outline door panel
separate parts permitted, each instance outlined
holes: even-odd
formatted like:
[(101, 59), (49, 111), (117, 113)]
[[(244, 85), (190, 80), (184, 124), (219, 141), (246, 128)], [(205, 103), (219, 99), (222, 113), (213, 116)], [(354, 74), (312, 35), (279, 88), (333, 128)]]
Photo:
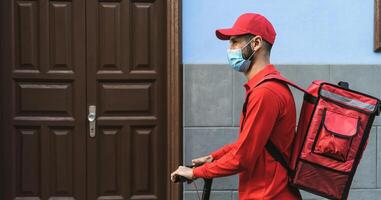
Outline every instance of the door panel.
[(169, 178), (166, 174), (166, 124), (165, 114), (166, 110), (166, 42), (165, 0), (148, 1), (108, 0), (107, 1), (87, 0), (87, 88), (88, 106), (96, 104), (96, 137), (87, 137), (88, 161), (88, 199), (166, 199), (166, 184), (162, 184)]
[(33, 1), (13, 1), (8, 1), (9, 5), (7, 13), (11, 19), (10, 41), (6, 41), (11, 51), (7, 60), (8, 64), (3, 66), (4, 78), (3, 82), (6, 90), (2, 91), (4, 106), (2, 133), (4, 141), (4, 161), (5, 178), (4, 191), (5, 199), (46, 199), (50, 198), (61, 199), (86, 199), (86, 183), (85, 179), (86, 171), (86, 146), (86, 125), (84, 120), (86, 116), (85, 81), (85, 1), (49, 1), (45, 0)]

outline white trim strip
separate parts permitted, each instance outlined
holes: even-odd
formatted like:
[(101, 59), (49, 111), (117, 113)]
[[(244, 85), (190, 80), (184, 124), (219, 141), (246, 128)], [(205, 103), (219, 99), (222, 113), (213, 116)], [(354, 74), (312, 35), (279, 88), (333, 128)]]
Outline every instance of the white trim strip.
[(329, 91), (321, 89), (320, 94), (321, 95), (328, 98), (333, 99), (342, 103), (352, 106), (360, 108), (365, 109), (371, 112), (374, 111), (375, 107), (375, 105), (373, 105), (366, 103), (353, 99), (351, 99), (347, 97), (339, 95), (340, 94), (333, 93)]

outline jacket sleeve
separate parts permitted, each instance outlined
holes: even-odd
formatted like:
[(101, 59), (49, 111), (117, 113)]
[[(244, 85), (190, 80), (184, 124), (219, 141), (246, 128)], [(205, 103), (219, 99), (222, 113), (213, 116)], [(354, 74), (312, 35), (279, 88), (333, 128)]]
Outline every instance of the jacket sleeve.
[(261, 152), (263, 152), (264, 147), (270, 137), (274, 124), (276, 123), (281, 106), (279, 98), (271, 89), (264, 87), (259, 87), (253, 90), (248, 100), (246, 118), (243, 124), (243, 128), (237, 140), (231, 144), (230, 150), (219, 159), (212, 162), (206, 163), (199, 167), (193, 169), (194, 178), (210, 178), (233, 175), (242, 171), (254, 165)]
[(230, 151), (234, 143), (230, 143), (232, 144), (227, 144), (220, 148), (215, 151), (211, 152), (210, 154), (213, 158), (213, 160), (217, 160), (219, 159), (228, 152)]

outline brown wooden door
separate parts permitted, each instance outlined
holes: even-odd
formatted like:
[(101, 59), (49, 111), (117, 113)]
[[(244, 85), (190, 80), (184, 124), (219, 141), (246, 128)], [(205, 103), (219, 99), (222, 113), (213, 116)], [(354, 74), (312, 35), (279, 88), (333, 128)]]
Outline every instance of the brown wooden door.
[(3, 123), (2, 130), (3, 138), (5, 177), (3, 184), (4, 200), (19, 199), (48, 199), (54, 197), (71, 197), (75, 199), (86, 199), (86, 193), (86, 95), (86, 84), (85, 1), (55, 1), (41, 0), (39, 1), (7, 1), (6, 8), (11, 20), (7, 21), (11, 25), (2, 27), (3, 32), (10, 31), (10, 38), (3, 42), (8, 44), (2, 67), (3, 77)]
[(89, 199), (165, 199), (166, 185), (161, 183), (169, 179), (165, 172), (166, 164), (165, 148), (166, 144), (166, 127), (165, 123), (166, 99), (166, 93), (165, 70), (166, 66), (165, 19), (165, 1), (161, 0), (152, 1), (126, 1), (110, 0), (101, 2), (97, 0), (87, 0), (87, 88), (88, 106), (96, 104), (97, 126), (95, 137), (88, 137), (87, 143), (88, 159), (88, 169), (87, 174)]
[[(1, 161), (0, 199), (85, 200), (108, 199), (178, 199), (181, 195), (181, 189), (169, 183), (169, 173), (181, 160), (181, 97), (180, 93), (182, 72), (179, 68), (179, 50), (178, 35), (177, 1), (152, 0), (6, 0), (0, 0), (0, 13), (1, 115)], [(90, 135), (90, 122), (88, 118), (90, 106), (95, 106), (95, 135)], [(171, 12), (167, 14), (169, 5)]]

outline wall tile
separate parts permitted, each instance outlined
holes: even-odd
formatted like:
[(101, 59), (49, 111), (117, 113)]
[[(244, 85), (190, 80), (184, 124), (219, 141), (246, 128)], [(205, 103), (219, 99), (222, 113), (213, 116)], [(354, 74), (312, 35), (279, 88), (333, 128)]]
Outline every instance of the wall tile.
[(380, 200), (381, 198), (381, 189), (354, 189), (349, 192), (348, 200)]
[(232, 126), (232, 100), (233, 102), (232, 93), (232, 70), (225, 65), (187, 65), (184, 68), (184, 126)]
[(376, 178), (377, 168), (376, 158), (377, 148), (376, 146), (377, 144), (376, 140), (377, 136), (377, 132), (376, 128), (373, 127), (370, 134), (367, 147), (366, 148), (355, 175), (352, 184), (351, 188), (376, 188), (377, 176)]

